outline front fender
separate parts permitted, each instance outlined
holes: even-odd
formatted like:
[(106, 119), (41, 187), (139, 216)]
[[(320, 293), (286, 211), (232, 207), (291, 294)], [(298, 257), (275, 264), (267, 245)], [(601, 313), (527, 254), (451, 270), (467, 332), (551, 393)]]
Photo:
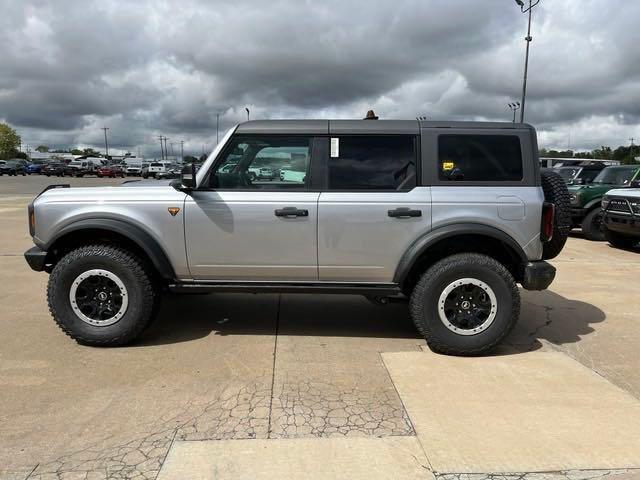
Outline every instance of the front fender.
[(66, 225), (56, 232), (41, 248), (46, 251), (54, 247), (57, 242), (64, 237), (74, 232), (79, 232), (85, 230), (97, 230), (117, 233), (127, 238), (141, 248), (149, 258), (156, 269), (161, 276), (166, 279), (172, 280), (176, 278), (174, 270), (165, 251), (152, 236), (141, 228), (129, 222), (117, 219), (101, 218), (90, 219), (90, 218), (76, 221)]

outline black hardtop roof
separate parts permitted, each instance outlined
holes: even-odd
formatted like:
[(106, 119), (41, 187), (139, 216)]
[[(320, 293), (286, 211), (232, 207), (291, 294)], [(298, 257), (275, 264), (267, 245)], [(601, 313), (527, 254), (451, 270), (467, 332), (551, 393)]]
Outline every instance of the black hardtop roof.
[(501, 129), (534, 130), (530, 124), (503, 122), (455, 121), (392, 120), (295, 120), (255, 120), (242, 123), (238, 125), (236, 133), (241, 134), (313, 134), (317, 135), (338, 134), (373, 134), (377, 133), (396, 134), (418, 134), (420, 129), (441, 128), (463, 129), (467, 130), (476, 129)]

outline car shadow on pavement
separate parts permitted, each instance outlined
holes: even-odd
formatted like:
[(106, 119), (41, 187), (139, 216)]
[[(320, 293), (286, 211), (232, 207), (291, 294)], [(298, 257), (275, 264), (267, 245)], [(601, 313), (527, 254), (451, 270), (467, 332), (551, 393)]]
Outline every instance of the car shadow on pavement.
[(144, 346), (168, 344), (191, 341), (211, 335), (275, 335), (277, 329), (279, 335), (390, 338), (421, 338), (410, 320), (407, 304), (374, 305), (361, 296), (284, 294), (280, 297), (276, 294), (213, 294), (209, 295), (165, 295), (158, 317), (154, 323), (133, 346)]
[[(208, 295), (167, 295), (163, 300), (158, 318), (134, 345), (138, 347), (186, 342), (214, 335), (276, 335), (282, 335), (421, 339), (410, 319), (407, 304), (391, 304), (378, 307), (360, 296), (332, 295), (262, 294), (212, 294)], [(520, 353), (540, 349), (545, 341), (558, 346), (577, 342), (594, 331), (593, 324), (605, 321), (606, 315), (601, 309), (588, 303), (566, 298), (552, 291), (532, 292), (521, 290), (522, 299), (520, 319), (513, 331), (495, 352), (499, 355)]]
[(592, 325), (602, 322), (606, 319), (606, 313), (596, 306), (586, 302), (566, 298), (550, 290), (538, 292), (530, 292), (521, 290), (521, 312), (519, 322), (504, 342), (503, 346), (497, 350), (496, 354), (512, 354), (536, 350), (543, 347), (543, 341), (560, 347), (564, 345), (576, 343), (595, 331)]

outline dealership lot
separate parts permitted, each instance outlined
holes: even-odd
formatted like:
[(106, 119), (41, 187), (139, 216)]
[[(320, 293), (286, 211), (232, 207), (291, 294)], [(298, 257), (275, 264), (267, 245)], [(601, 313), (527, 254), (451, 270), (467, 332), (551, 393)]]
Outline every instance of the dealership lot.
[[(0, 346), (0, 478), (197, 478), (203, 472), (219, 471), (231, 478), (268, 478), (303, 475), (339, 457), (338, 465), (350, 463), (350, 470), (341, 470), (345, 478), (400, 478), (459, 477), (469, 473), (561, 471), (559, 478), (635, 477), (640, 464), (640, 360), (636, 352), (638, 312), (628, 301), (640, 267), (639, 254), (572, 237), (555, 263), (559, 278), (547, 292), (524, 292), (520, 324), (495, 356), (488, 359), (464, 359), (436, 356), (424, 350), (425, 342), (417, 336), (404, 305), (372, 306), (363, 297), (225, 294), (165, 298), (159, 319), (134, 346), (116, 349), (97, 349), (79, 346), (57, 329), (48, 312), (44, 295), (47, 276), (30, 271), (21, 255), (31, 245), (26, 226), (26, 205), (48, 182), (90, 186), (122, 183), (118, 180), (88, 178), (60, 179), (33, 176), (0, 179), (0, 209), (5, 223), (0, 232)], [(513, 422), (505, 426), (502, 396), (488, 393), (505, 391), (530, 374), (532, 381), (524, 391), (531, 404), (519, 435)], [(475, 457), (457, 449), (466, 438), (478, 438), (486, 430), (490, 445), (517, 438), (520, 456), (503, 461), (490, 448)], [(577, 452), (586, 418), (610, 418), (600, 429), (602, 448), (591, 455)], [(494, 402), (491, 419), (468, 423), (465, 438), (453, 439), (452, 421), (465, 422), (477, 390), (479, 402)], [(455, 371), (478, 371), (476, 389), (457, 389)], [(545, 437), (565, 439), (553, 457), (535, 449), (545, 446)], [(409, 388), (413, 385), (436, 392), (440, 379), (451, 386), (435, 399)], [(561, 412), (566, 422), (561, 432), (542, 419)], [(522, 408), (523, 398), (506, 394), (515, 411)], [(561, 404), (567, 396), (562, 384), (571, 385), (571, 404)], [(608, 439), (619, 448), (607, 456)], [(488, 373), (479, 366), (492, 361)], [(436, 401), (450, 393), (451, 401)], [(312, 452), (315, 461), (303, 461)]]

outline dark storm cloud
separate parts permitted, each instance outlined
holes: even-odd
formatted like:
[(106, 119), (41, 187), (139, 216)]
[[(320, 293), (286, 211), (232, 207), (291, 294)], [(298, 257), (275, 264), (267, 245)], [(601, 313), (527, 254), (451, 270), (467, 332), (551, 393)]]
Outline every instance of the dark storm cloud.
[[(146, 144), (153, 154), (158, 133), (186, 140), (189, 149), (211, 148), (218, 113), (222, 130), (245, 118), (244, 106), (249, 106), (253, 118), (282, 117), (359, 117), (370, 107), (386, 118), (410, 118), (423, 113), (433, 118), (510, 119), (506, 102), (520, 98), (526, 19), (511, 0), (455, 1), (447, 0), (361, 1), (197, 1), (165, 2), (0, 0), (0, 118), (13, 124), (30, 143), (101, 145), (102, 125), (109, 125), (114, 147), (132, 149)], [(617, 145), (638, 132), (640, 113), (640, 57), (635, 26), (640, 4), (621, 0), (541, 1), (534, 18), (527, 118), (541, 132), (541, 145), (562, 146), (570, 134), (574, 145), (588, 148), (601, 142)]]

